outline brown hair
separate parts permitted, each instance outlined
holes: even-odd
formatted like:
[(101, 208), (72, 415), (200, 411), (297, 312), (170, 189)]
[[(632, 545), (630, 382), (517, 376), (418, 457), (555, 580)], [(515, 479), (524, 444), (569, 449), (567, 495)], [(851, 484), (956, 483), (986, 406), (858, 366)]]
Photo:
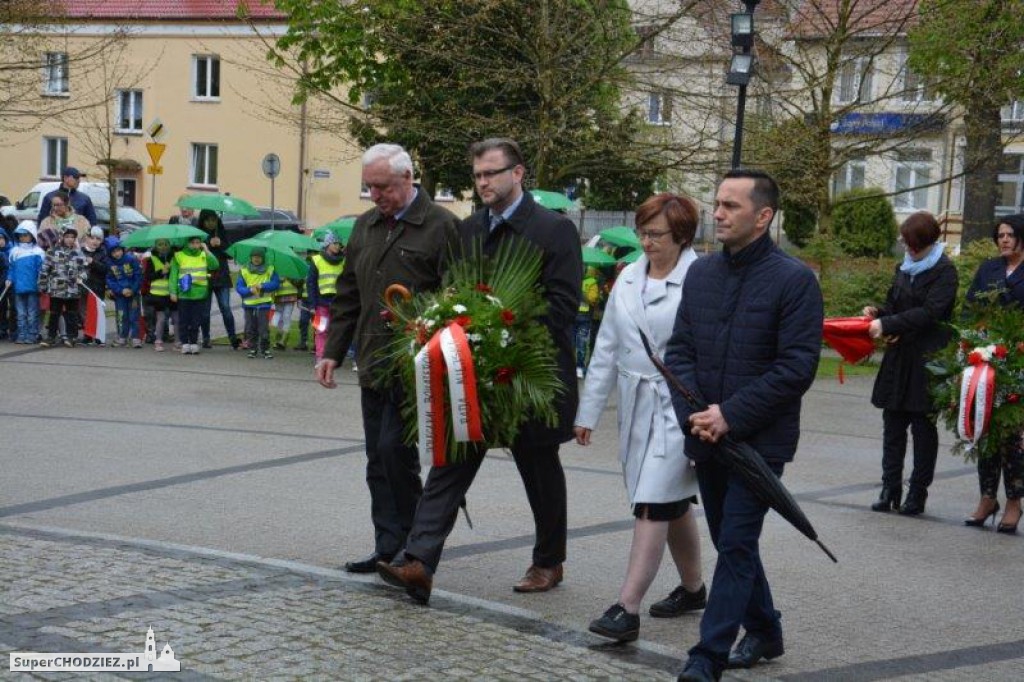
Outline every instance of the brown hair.
[(672, 234), (673, 242), (682, 244), (684, 248), (691, 244), (695, 236), (698, 219), (698, 209), (694, 201), (688, 197), (665, 192), (653, 195), (643, 202), (636, 210), (636, 227), (642, 227), (660, 215), (664, 215)]
[(470, 161), (474, 160), (493, 150), (498, 150), (502, 151), (507, 163), (513, 165), (521, 165), (525, 167), (525, 162), (523, 154), (517, 142), (509, 138), (489, 138), (472, 144), (470, 148)]
[(935, 243), (941, 235), (941, 230), (938, 222), (932, 214), (926, 211), (920, 211), (907, 217), (900, 227), (900, 233), (905, 245), (915, 251), (921, 250)]

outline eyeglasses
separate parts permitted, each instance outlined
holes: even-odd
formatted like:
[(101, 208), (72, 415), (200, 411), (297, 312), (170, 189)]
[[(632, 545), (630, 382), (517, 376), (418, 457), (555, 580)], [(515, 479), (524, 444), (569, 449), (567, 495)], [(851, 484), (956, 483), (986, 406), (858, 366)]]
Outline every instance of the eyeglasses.
[(516, 167), (516, 163), (502, 168), (493, 170), (485, 170), (473, 173), (472, 176), (474, 180), (478, 182), (484, 179), (490, 179), (502, 173), (512, 170)]
[(654, 241), (658, 241), (667, 235), (671, 233), (671, 230), (660, 231), (638, 230), (637, 229), (636, 234), (640, 241), (647, 239)]

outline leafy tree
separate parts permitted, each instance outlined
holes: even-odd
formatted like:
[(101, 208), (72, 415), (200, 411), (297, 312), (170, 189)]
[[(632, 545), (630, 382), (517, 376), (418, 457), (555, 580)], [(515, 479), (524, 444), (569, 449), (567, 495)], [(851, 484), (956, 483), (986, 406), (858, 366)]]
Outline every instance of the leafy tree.
[(637, 46), (629, 5), (623, 0), (369, 0), (359, 3), (299, 0), (277, 0), (277, 7), (289, 13), (289, 29), (268, 55), (279, 66), (292, 66), (298, 77), (297, 101), (314, 94), (333, 97), (348, 111), (350, 130), (363, 145), (386, 139), (403, 144), (418, 159), (425, 188), (448, 187), (457, 191), (471, 188), (465, 151), (471, 142), (494, 134), (516, 138), (524, 148), (535, 186), (556, 188), (590, 179), (607, 195), (607, 188), (634, 185), (636, 170), (665, 162), (643, 147), (641, 120), (622, 111), (622, 94), (629, 81), (625, 60)]
[(947, 100), (963, 107), (966, 144), (964, 166), (966, 174), (963, 219), (963, 242), (987, 238), (993, 220), (998, 199), (998, 174), (1003, 148), (1000, 109), (1012, 100), (1024, 97), (1024, 4), (1018, 0), (978, 0), (970, 3), (946, 0), (920, 0), (920, 21), (910, 32), (910, 64), (917, 72), (935, 76), (937, 89)]
[(838, 242), (845, 253), (851, 256), (883, 256), (889, 254), (896, 240), (897, 224), (892, 206), (885, 196), (884, 191), (878, 188), (865, 188), (851, 191), (837, 198), (837, 205), (833, 212), (833, 221), (832, 228)]

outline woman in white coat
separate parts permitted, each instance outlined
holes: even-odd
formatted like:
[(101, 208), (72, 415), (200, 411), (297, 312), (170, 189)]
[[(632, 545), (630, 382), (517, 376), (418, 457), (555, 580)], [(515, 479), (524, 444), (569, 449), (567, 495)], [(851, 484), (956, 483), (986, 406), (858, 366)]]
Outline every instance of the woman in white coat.
[(698, 212), (695, 203), (687, 197), (664, 193), (650, 197), (636, 211), (636, 223), (644, 254), (620, 273), (607, 301), (603, 320), (591, 357), (574, 427), (577, 443), (588, 446), (612, 388), (618, 386), (619, 450), (627, 492), (636, 518), (628, 566), (618, 601), (589, 626), (592, 632), (620, 641), (633, 641), (639, 636), (639, 605), (657, 573), (667, 542), (682, 583), (665, 599), (650, 606), (650, 616), (672, 617), (705, 607), (706, 593), (701, 574), (700, 543), (696, 521), (690, 508), (698, 489), (695, 473), (683, 451), (684, 436), (677, 421), (667, 385), (647, 355), (641, 340), (641, 329), (658, 353), (663, 354), (674, 324), (686, 272), (697, 257), (691, 246), (697, 228)]

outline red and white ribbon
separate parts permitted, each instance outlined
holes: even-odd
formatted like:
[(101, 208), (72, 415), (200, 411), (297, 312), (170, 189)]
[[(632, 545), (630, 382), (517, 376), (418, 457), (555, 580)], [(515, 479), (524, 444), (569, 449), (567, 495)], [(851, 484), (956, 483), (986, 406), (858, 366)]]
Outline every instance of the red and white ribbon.
[(972, 448), (987, 431), (991, 416), (995, 387), (995, 370), (989, 363), (968, 366), (962, 374), (957, 429), (960, 439), (969, 442)]
[(481, 413), (477, 394), (476, 377), (468, 340), (460, 324), (451, 324), (433, 336), (417, 354), (415, 360), (415, 375), (418, 429), (418, 445), (422, 466), (442, 466), (448, 463), (447, 442), (447, 420), (444, 397), (444, 375), (447, 369), (453, 435), (455, 442), (470, 442), (483, 440)]

